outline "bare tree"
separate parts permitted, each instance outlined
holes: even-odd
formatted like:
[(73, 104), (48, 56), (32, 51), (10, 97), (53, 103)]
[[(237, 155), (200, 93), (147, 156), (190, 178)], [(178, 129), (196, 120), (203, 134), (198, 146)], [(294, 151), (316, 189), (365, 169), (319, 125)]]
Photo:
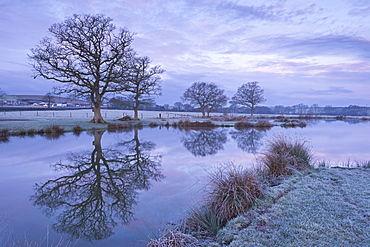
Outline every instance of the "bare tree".
[(209, 117), (210, 112), (222, 107), (222, 106), (226, 105), (227, 101), (227, 97), (224, 93), (224, 90), (218, 88), (216, 84), (212, 83), (200, 82), (194, 82), (184, 93), (182, 99), (184, 101), (195, 107), (199, 107), (202, 112), (202, 116), (205, 117), (205, 112)]
[(4, 105), (5, 97), (7, 95), (5, 91), (4, 93), (3, 89), (2, 91), (0, 87), (0, 104), (3, 105)]
[(293, 105), (294, 110), (295, 108), (295, 113), (297, 113), (301, 116), (307, 113), (308, 108), (309, 109), (308, 105), (306, 105), (302, 103), (301, 103), (297, 105)]
[(130, 60), (129, 71), (125, 78), (124, 77), (123, 86), (126, 92), (130, 93), (130, 95), (125, 95), (123, 102), (127, 102), (126, 106), (133, 108), (134, 112), (134, 119), (138, 119), (138, 110), (141, 105), (149, 105), (154, 103), (153, 95), (161, 95), (161, 89), (160, 85), (161, 79), (159, 75), (165, 71), (158, 66), (150, 67), (151, 62), (149, 58), (145, 56), (146, 57), (134, 57)]
[(127, 64), (128, 55), (133, 52), (130, 46), (133, 39), (133, 34), (125, 29), (120, 29), (115, 31), (116, 27), (111, 23), (112, 19), (103, 15), (76, 15), (76, 14), (62, 22), (52, 25), (49, 30), (52, 37), (45, 37), (36, 48), (32, 49), (29, 57), (32, 63), (34, 76), (35, 78), (39, 76), (56, 81), (62, 84), (54, 90), (56, 94), (67, 93), (83, 97), (88, 96), (93, 105), (94, 116), (91, 122), (98, 123), (103, 123), (105, 122), (101, 114), (101, 109), (103, 98), (106, 94), (123, 90), (122, 78), (127, 74)]
[(231, 98), (233, 99), (229, 102), (232, 104), (236, 104), (246, 106), (250, 109), (251, 113), (251, 117), (253, 117), (254, 110), (256, 105), (265, 101), (265, 99), (263, 95), (264, 90), (259, 86), (257, 81), (253, 81), (255, 82), (249, 82), (245, 84), (238, 88), (236, 94)]
[(53, 93), (49, 92), (47, 93), (46, 93), (42, 99), (44, 101), (46, 101), (48, 108), (51, 108), (51, 104), (54, 103), (54, 97)]

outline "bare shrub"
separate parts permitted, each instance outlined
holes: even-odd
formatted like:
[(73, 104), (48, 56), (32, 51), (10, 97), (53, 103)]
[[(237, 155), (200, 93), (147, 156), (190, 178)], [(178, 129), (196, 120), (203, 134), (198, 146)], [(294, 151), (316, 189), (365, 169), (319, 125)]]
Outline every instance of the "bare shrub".
[(260, 183), (256, 174), (239, 166), (235, 166), (233, 163), (228, 166), (220, 167), (210, 174), (210, 178), (211, 180), (208, 186), (206, 200), (207, 206), (216, 213), (217, 217), (219, 217), (222, 223), (225, 223), (229, 220), (244, 212), (253, 205), (254, 201), (262, 195), (262, 188)]

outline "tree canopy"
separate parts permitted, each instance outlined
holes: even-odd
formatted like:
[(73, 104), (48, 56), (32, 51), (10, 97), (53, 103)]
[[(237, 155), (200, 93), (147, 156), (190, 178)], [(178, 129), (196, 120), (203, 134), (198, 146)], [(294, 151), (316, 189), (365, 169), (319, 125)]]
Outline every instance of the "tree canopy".
[(232, 104), (234, 104), (246, 106), (250, 108), (251, 112), (251, 116), (253, 117), (254, 110), (256, 105), (265, 101), (265, 99), (263, 95), (264, 90), (259, 86), (257, 81), (253, 81), (255, 82), (249, 82), (243, 85), (237, 89), (237, 91), (230, 102)]
[(131, 108), (134, 110), (134, 119), (138, 119), (138, 110), (140, 105), (151, 104), (155, 103), (152, 96), (161, 95), (161, 87), (159, 83), (161, 82), (161, 78), (159, 75), (165, 71), (159, 66), (150, 67), (151, 60), (145, 56), (143, 57), (134, 57), (130, 59), (129, 72), (125, 79), (125, 95), (120, 100), (122, 104)]
[(225, 105), (226, 105), (228, 99), (223, 90), (218, 88), (216, 84), (212, 83), (200, 82), (194, 82), (183, 94), (182, 100), (186, 102), (193, 106), (199, 107), (202, 112), (203, 117), (205, 117), (205, 112), (209, 117), (210, 112), (215, 110)]
[(103, 15), (78, 15), (76, 14), (68, 18), (63, 22), (54, 24), (49, 28), (50, 37), (43, 38), (37, 46), (31, 50), (30, 58), (33, 69), (34, 77), (41, 77), (61, 83), (55, 90), (56, 94), (65, 93), (72, 94), (83, 97), (88, 97), (93, 105), (94, 116), (91, 122), (98, 123), (105, 123), (100, 112), (104, 96), (108, 93), (118, 92), (125, 89), (124, 77), (125, 79), (129, 72), (129, 59), (134, 52), (131, 46), (133, 39), (133, 33), (123, 28), (117, 29), (112, 23), (112, 19)]

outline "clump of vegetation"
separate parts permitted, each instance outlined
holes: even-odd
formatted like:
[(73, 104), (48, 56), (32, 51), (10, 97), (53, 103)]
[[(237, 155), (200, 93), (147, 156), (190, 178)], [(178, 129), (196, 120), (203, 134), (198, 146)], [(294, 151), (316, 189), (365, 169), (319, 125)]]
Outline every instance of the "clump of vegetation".
[(244, 122), (248, 121), (248, 117), (244, 116), (236, 116), (230, 115), (227, 115), (223, 116), (215, 116), (211, 117), (211, 120), (216, 121), (239, 121)]
[(108, 132), (115, 132), (129, 129), (132, 126), (125, 124), (117, 124), (113, 123), (115, 124), (108, 124), (107, 128)]
[(27, 131), (23, 129), (19, 130), (16, 130), (18, 131), (12, 132), (13, 137), (14, 136), (25, 137), (27, 135)]
[(35, 136), (37, 133), (38, 132), (34, 129), (28, 129), (27, 131), (27, 135), (31, 137)]
[(57, 125), (49, 125), (51, 126), (47, 126), (44, 130), (37, 132), (41, 135), (45, 134), (46, 138), (51, 139), (56, 139), (60, 137), (60, 136), (64, 134), (65, 130), (59, 126)]
[(219, 168), (209, 175), (211, 180), (208, 186), (206, 198), (206, 203), (211, 210), (214, 211), (223, 224), (229, 220), (244, 212), (253, 205), (254, 201), (262, 195), (262, 187), (256, 174), (239, 166), (231, 165), (231, 166)]
[(8, 142), (9, 140), (8, 138), (10, 134), (9, 131), (9, 129), (3, 129), (1, 130), (0, 131), (0, 142)]
[(159, 126), (157, 123), (153, 122), (152, 121), (149, 125), (149, 127), (150, 127), (154, 128)]
[(211, 235), (215, 236), (217, 233), (224, 225), (220, 218), (216, 214), (213, 210), (203, 205), (197, 205), (199, 206), (194, 206), (190, 208), (189, 213), (183, 224), (186, 231), (191, 233), (194, 235), (199, 235), (202, 237)]
[(147, 246), (150, 247), (182, 247), (201, 246), (196, 238), (188, 234), (183, 233), (181, 230), (177, 229), (168, 229), (165, 234), (161, 237), (157, 239), (153, 239), (149, 242)]
[(82, 127), (79, 125), (77, 125), (73, 127), (73, 132), (79, 132), (83, 131)]
[(273, 125), (268, 121), (261, 120), (259, 121), (253, 125), (255, 126), (253, 127), (262, 128), (271, 128)]
[(285, 127), (300, 127), (302, 128), (307, 126), (307, 123), (303, 121), (291, 120), (290, 122), (289, 120), (287, 121), (280, 126)]
[(234, 127), (237, 129), (250, 128), (254, 127), (253, 123), (246, 121), (243, 121), (235, 123)]
[(118, 130), (119, 128), (118, 124), (108, 124), (107, 128), (108, 132), (114, 132)]
[(83, 130), (81, 126), (79, 125), (75, 125), (77, 126), (74, 126), (72, 130), (74, 135), (79, 136)]
[(177, 125), (178, 127), (187, 128), (199, 128), (197, 127), (206, 128), (213, 128), (217, 127), (213, 122), (209, 121), (200, 122), (198, 121), (193, 122), (188, 120), (184, 121), (179, 121)]
[(0, 131), (0, 138), (4, 138), (9, 137), (9, 133), (10, 135), (9, 130), (10, 129), (3, 129), (1, 130)]
[(307, 142), (301, 139), (297, 139), (293, 140), (285, 136), (280, 135), (275, 137), (269, 142), (266, 150), (261, 157), (262, 165), (266, 168), (267, 176), (278, 177), (290, 175), (296, 170), (303, 170), (311, 168), (311, 163), (313, 159), (313, 153), (312, 149), (308, 146)]
[(237, 129), (250, 128), (271, 128), (273, 126), (269, 121), (261, 120), (255, 123), (250, 122), (246, 121), (239, 122), (235, 123), (234, 127)]
[(124, 116), (124, 117), (117, 119), (120, 121), (129, 121), (134, 120), (129, 116)]

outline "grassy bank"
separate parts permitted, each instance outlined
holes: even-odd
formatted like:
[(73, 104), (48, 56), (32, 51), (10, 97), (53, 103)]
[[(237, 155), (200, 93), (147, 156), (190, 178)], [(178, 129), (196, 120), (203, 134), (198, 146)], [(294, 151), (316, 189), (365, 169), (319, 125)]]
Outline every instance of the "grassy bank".
[(370, 246), (370, 169), (360, 168), (351, 169), (345, 168), (321, 168), (312, 170), (307, 173), (297, 174), (284, 181), (281, 185), (270, 188), (265, 197), (257, 202), (255, 207), (247, 213), (232, 220), (217, 234), (217, 241), (211, 246)]
[(152, 240), (147, 246), (234, 246), (370, 246), (370, 179), (370, 162), (347, 164), (357, 166), (356, 168), (332, 168), (324, 167), (331, 164), (320, 163), (319, 168), (313, 168), (313, 152), (304, 140), (296, 140), (283, 136), (278, 136), (269, 142), (266, 151), (258, 158), (256, 168), (251, 171), (229, 164), (219, 168), (215, 172), (211, 172), (209, 186), (205, 189), (205, 202), (196, 208), (191, 208), (185, 218), (174, 227), (167, 229), (162, 237)]

